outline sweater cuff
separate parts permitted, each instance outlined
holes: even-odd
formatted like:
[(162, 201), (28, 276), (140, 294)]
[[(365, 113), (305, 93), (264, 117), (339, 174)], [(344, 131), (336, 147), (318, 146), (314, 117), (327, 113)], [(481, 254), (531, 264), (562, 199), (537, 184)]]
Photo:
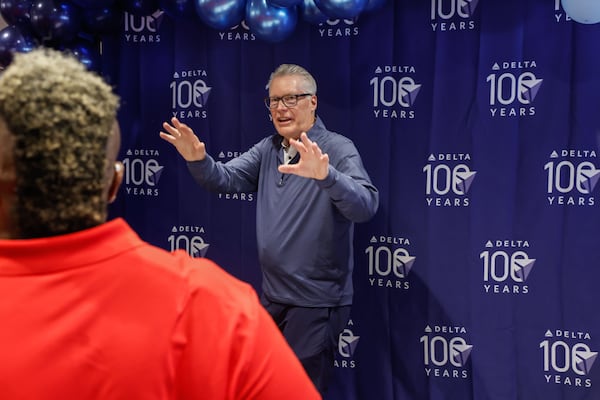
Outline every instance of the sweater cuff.
[(328, 174), (326, 178), (322, 180), (314, 180), (317, 182), (318, 186), (324, 189), (329, 188), (334, 185), (337, 181), (338, 179), (339, 171), (338, 171), (330, 165), (329, 165), (328, 169)]
[(208, 154), (207, 154), (205, 158), (203, 160), (191, 161), (186, 161), (187, 166), (190, 171), (196, 171), (197, 173), (201, 173), (211, 167), (211, 159)]

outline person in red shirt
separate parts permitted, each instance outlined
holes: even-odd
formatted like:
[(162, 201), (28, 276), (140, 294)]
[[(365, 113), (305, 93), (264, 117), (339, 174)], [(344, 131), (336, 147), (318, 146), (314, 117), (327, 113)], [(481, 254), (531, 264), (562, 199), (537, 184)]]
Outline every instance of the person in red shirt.
[(116, 161), (120, 137), (116, 116), (119, 100), (106, 83), (77, 60), (56, 50), (40, 49), (17, 55), (0, 77), (0, 321), (0, 392), (5, 399), (138, 399), (204, 399), (309, 400), (322, 398), (249, 284), (240, 281), (209, 260), (192, 258), (182, 251), (171, 253), (142, 241), (123, 219), (117, 218), (107, 222), (107, 205), (115, 196), (123, 174), (123, 165)]

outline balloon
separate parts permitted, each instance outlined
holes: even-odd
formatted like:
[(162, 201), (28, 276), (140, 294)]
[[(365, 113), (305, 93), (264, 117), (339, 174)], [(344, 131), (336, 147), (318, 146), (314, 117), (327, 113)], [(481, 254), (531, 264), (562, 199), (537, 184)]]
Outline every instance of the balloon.
[(159, 8), (158, 0), (120, 0), (120, 4), (123, 9), (129, 13), (136, 16), (146, 16), (150, 15)]
[(600, 22), (600, 1), (596, 0), (561, 0), (562, 7), (568, 16), (574, 21), (585, 24), (594, 24)]
[(34, 0), (30, 14), (31, 25), (35, 33), (42, 42), (53, 44), (69, 41), (75, 38), (81, 27), (81, 18), (78, 8), (70, 3), (60, 0)]
[(314, 0), (303, 0), (300, 6), (300, 10), (302, 19), (310, 24), (317, 25), (325, 22), (328, 20), (328, 16), (326, 15), (315, 5)]
[(159, 7), (168, 15), (173, 18), (189, 18), (196, 17), (194, 2), (191, 0), (159, 0)]
[(350, 19), (359, 15), (364, 10), (368, 0), (314, 0), (316, 5), (323, 13), (332, 18), (341, 19)]
[(267, 4), (275, 6), (284, 7), (292, 7), (298, 5), (303, 1), (301, 0), (267, 0)]
[(244, 17), (244, 8), (247, 0), (194, 0), (196, 11), (197, 14), (204, 23), (215, 29), (222, 30), (227, 29), (239, 24)]
[(0, 0), (0, 13), (7, 24), (14, 25), (29, 24), (30, 15), (30, 11), (33, 1), (34, 0)]
[(368, 0), (365, 9), (362, 11), (373, 11), (383, 7), (387, 1), (388, 0)]
[(5, 67), (11, 62), (15, 52), (27, 52), (36, 47), (36, 44), (32, 37), (25, 36), (17, 26), (11, 25), (0, 30), (0, 66)]
[(292, 34), (297, 23), (297, 14), (296, 7), (290, 8), (284, 8), (275, 6), (271, 6), (267, 4), (266, 0), (248, 0), (246, 7), (246, 22), (253, 34), (260, 39), (270, 42), (280, 42)]
[(81, 7), (86, 8), (107, 8), (111, 7), (115, 4), (116, 0), (71, 0), (73, 3)]
[(61, 47), (60, 50), (70, 53), (74, 56), (90, 70), (100, 72), (101, 59), (99, 45), (95, 42), (83, 40), (79, 40), (70, 45)]
[(83, 20), (83, 25), (86, 31), (94, 35), (104, 35), (118, 33), (123, 25), (124, 13), (122, 10), (113, 7), (111, 8), (87, 8), (83, 10), (82, 18)]

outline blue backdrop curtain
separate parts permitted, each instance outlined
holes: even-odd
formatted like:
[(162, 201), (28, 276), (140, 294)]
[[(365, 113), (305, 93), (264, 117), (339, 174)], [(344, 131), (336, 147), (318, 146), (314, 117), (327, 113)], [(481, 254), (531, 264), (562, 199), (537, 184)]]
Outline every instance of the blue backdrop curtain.
[[(276, 44), (259, 39), (243, 24), (220, 32), (193, 18), (174, 18), (160, 10), (146, 17), (126, 14), (122, 31), (103, 41), (103, 69), (123, 99), (119, 117), (123, 134), (121, 157), (126, 165), (125, 182), (110, 216), (122, 216), (149, 242), (169, 250), (184, 249), (196, 257), (209, 257), (260, 291), (261, 278), (255, 243), (255, 193), (208, 193), (193, 182), (180, 155), (158, 136), (162, 122), (175, 115), (195, 130), (216, 160), (228, 161), (274, 131), (263, 101), (268, 74), (281, 63), (300, 63), (314, 74), (318, 84), (318, 113), (329, 128), (353, 139), (381, 196), (379, 212), (372, 221), (355, 226), (355, 298), (351, 321), (339, 339), (334, 385), (327, 400), (600, 399), (600, 370), (595, 364), (599, 343), (600, 217), (598, 196), (600, 119), (600, 26), (571, 22), (557, 0), (404, 0), (387, 2), (384, 7), (350, 20), (331, 20), (315, 26), (300, 19), (291, 37)], [(284, 207), (298, 207), (302, 204), (280, 204)]]

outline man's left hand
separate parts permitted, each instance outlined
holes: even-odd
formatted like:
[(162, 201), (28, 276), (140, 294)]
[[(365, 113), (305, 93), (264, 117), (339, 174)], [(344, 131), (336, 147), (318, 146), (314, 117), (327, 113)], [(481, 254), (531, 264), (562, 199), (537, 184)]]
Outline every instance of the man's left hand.
[(328, 175), (329, 159), (328, 155), (323, 153), (317, 143), (310, 140), (305, 132), (302, 132), (300, 136), (300, 140), (290, 139), (290, 143), (298, 152), (300, 156), (298, 163), (281, 165), (277, 168), (281, 173), (294, 174), (299, 176), (321, 180), (325, 179)]

